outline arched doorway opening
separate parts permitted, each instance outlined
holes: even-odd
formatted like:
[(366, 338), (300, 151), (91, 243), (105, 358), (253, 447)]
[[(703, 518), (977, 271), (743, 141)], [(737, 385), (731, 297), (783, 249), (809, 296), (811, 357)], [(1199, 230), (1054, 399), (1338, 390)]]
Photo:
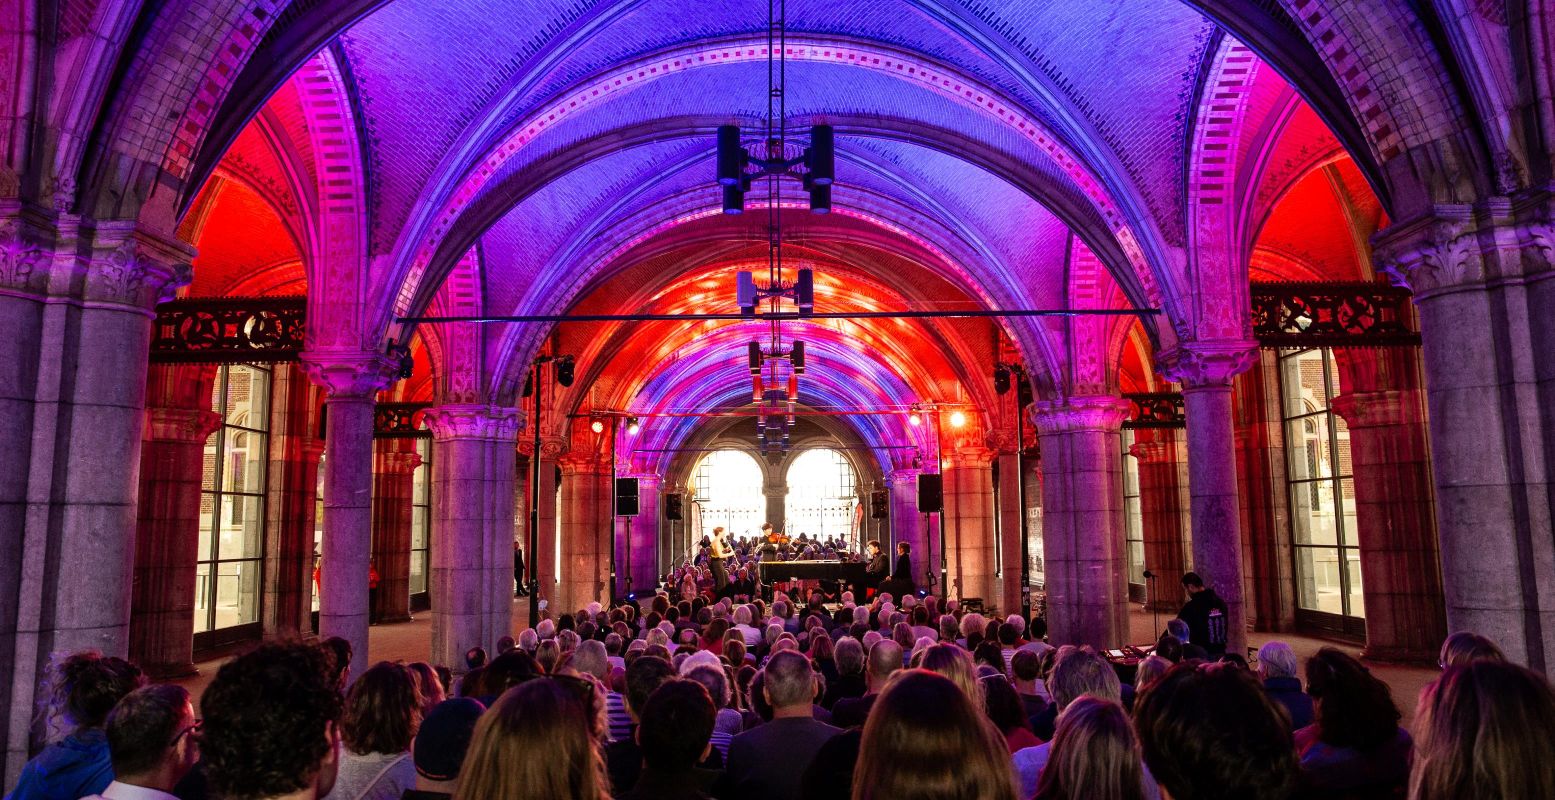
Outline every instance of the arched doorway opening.
[(789, 464), (786, 475), (788, 491), (785, 512), (785, 533), (795, 536), (805, 534), (813, 538), (843, 537), (851, 546), (856, 544), (856, 526), (858, 502), (857, 477), (852, 464), (841, 451), (829, 448), (816, 448), (803, 451)]
[(702, 458), (695, 469), (692, 487), (703, 532), (709, 532), (715, 527), (723, 527), (737, 537), (754, 536), (766, 518), (766, 497), (764, 491), (764, 470), (754, 457), (741, 450), (727, 448), (713, 451)]

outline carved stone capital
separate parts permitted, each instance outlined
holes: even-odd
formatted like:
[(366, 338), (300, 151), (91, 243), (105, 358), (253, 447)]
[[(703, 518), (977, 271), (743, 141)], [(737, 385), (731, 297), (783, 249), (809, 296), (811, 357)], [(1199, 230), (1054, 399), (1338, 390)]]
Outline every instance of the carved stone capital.
[(918, 479), (922, 471), (917, 469), (896, 469), (887, 476), (887, 481), (894, 487), (915, 487)]
[(1040, 435), (1050, 435), (1089, 431), (1118, 433), (1129, 412), (1129, 404), (1120, 397), (1101, 395), (1092, 396), (1069, 397), (1059, 401), (1038, 401), (1033, 404), (1032, 420)]
[(422, 462), (421, 455), (412, 451), (388, 451), (375, 454), (374, 470), (376, 474), (409, 476)]
[(33, 291), (48, 282), (46, 274), (48, 255), (41, 247), (25, 239), (15, 219), (0, 221), (0, 288), (22, 291)]
[(579, 475), (596, 476), (607, 475), (612, 471), (608, 453), (600, 454), (590, 451), (573, 451), (558, 457), (557, 462), (564, 476), (574, 476)]
[[(542, 461), (556, 461), (570, 450), (570, 443), (566, 439), (559, 437), (543, 437), (541, 441), (540, 454)], [(518, 451), (526, 457), (532, 457), (534, 453), (534, 443), (528, 436), (518, 442)]]
[(1409, 289), (1419, 298), (1494, 281), (1530, 277), (1555, 271), (1555, 200), (1546, 195), (1512, 198), (1496, 197), (1472, 207), (1467, 205), (1439, 206), (1418, 217), (1389, 226), (1373, 237), (1373, 263), (1396, 283)]
[(1016, 431), (1012, 428), (1001, 428), (988, 431), (985, 438), (987, 448), (998, 454), (1013, 454), (1016, 450)]
[(522, 427), (523, 417), (516, 409), (480, 404), (451, 404), (434, 407), (425, 412), (424, 418), (436, 441), (445, 441), (459, 439), (486, 439), (512, 442), (516, 440), (518, 430)]
[(211, 410), (159, 407), (150, 407), (146, 409), (147, 421), (147, 438), (152, 441), (203, 444), (221, 424), (221, 416)]
[(379, 352), (357, 352), (305, 351), (301, 358), (300, 368), (311, 382), (325, 389), (329, 400), (348, 399), (372, 400), (377, 392), (389, 386), (399, 377), (399, 362)]
[(1134, 457), (1143, 464), (1171, 463), (1177, 460), (1180, 446), (1176, 441), (1152, 441), (1148, 442), (1136, 442), (1130, 446), (1128, 453)]
[(99, 231), (99, 247), (94, 248), (94, 256), (87, 266), (84, 299), (132, 306), (149, 310), (157, 304), (175, 298), (178, 289), (192, 281), (191, 253), (187, 249), (137, 234)]
[(1157, 354), (1156, 363), (1162, 374), (1169, 379), (1180, 384), (1186, 389), (1229, 387), (1233, 378), (1258, 362), (1258, 350), (1255, 342), (1241, 340), (1184, 341)]
[(998, 454), (993, 450), (976, 444), (959, 447), (944, 454), (945, 463), (943, 469), (985, 469), (991, 466)]

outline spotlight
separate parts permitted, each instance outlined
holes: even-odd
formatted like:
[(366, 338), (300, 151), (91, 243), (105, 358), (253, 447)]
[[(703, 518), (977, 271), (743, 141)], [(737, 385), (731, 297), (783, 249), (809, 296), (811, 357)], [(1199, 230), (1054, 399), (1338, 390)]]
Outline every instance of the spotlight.
[(1011, 386), (1011, 371), (1006, 365), (998, 364), (993, 373), (993, 382), (996, 393), (1002, 395), (1006, 393)]
[(637, 434), (640, 429), (640, 424), (638, 418), (634, 417), (629, 417), (627, 421), (627, 430), (628, 434), (633, 435)]
[(573, 384), (575, 375), (575, 362), (572, 357), (568, 356), (557, 360), (556, 365), (556, 379), (559, 385), (563, 387), (569, 387)]
[(908, 415), (908, 422), (915, 427), (920, 426), (922, 422), (922, 417), (920, 413), (915, 410)]
[(628, 592), (625, 598), (629, 601), (636, 601), (637, 597), (635, 592)]
[(952, 413), (949, 420), (951, 426), (955, 428), (960, 428), (965, 426), (967, 421), (966, 415), (959, 410)]
[(603, 421), (596, 417), (591, 423), (590, 427), (595, 434), (599, 434), (603, 432), (605, 426)]

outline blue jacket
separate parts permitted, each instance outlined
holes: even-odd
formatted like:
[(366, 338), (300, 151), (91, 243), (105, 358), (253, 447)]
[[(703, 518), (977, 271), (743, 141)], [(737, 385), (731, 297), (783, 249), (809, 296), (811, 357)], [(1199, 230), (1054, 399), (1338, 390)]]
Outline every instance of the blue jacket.
[(84, 796), (102, 793), (114, 778), (106, 735), (101, 729), (90, 729), (74, 733), (46, 747), (24, 767), (14, 790), (6, 796), (6, 800), (75, 800)]
[(1297, 730), (1312, 724), (1314, 717), (1313, 700), (1302, 689), (1299, 679), (1292, 677), (1277, 677), (1267, 679), (1264, 683), (1265, 689), (1270, 697), (1289, 711), (1293, 721), (1292, 730)]

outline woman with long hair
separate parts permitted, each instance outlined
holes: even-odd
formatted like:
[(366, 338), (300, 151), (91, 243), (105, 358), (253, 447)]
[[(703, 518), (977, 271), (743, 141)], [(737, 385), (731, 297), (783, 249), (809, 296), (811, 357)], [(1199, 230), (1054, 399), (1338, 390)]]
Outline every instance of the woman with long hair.
[(1357, 796), (1389, 796), (1401, 793), (1409, 780), (1411, 736), (1398, 725), (1401, 714), (1393, 700), (1388, 686), (1357, 660), (1333, 648), (1322, 648), (1306, 665), (1308, 691), (1314, 702), (1314, 723), (1295, 732), (1295, 746), (1300, 759), (1302, 788), (1309, 793), (1353, 793)]
[(463, 764), (454, 800), (609, 800), (609, 784), (599, 749), (591, 733), (589, 702), (582, 693), (594, 691), (586, 682), (562, 676), (532, 680), (505, 693), (479, 720)]
[(1014, 800), (1018, 797), (1014, 774), (1002, 737), (964, 690), (943, 675), (916, 669), (896, 672), (873, 705), (862, 734), (858, 760), (853, 777), (851, 800)]
[(1058, 723), (1047, 763), (1038, 781), (1035, 800), (1144, 800), (1144, 772), (1137, 740), (1127, 716), (1118, 703), (1090, 696), (1082, 696), (1068, 705)]
[(384, 661), (367, 670), (353, 684), (347, 697), (340, 726), (342, 743), (338, 774), (331, 797), (337, 800), (396, 800), (408, 789), (414, 789), (416, 777), (410, 749), (423, 715), (423, 700), (416, 687), (416, 678), (409, 667)]
[(51, 660), (39, 693), (46, 700), (41, 712), (43, 727), (54, 740), (25, 765), (9, 798), (16, 800), (70, 800), (104, 791), (114, 778), (104, 725), (109, 714), (119, 700), (145, 684), (146, 680), (139, 668), (126, 660), (92, 651), (84, 651)]
[(948, 678), (963, 691), (975, 707), (982, 708), (984, 704), (983, 694), (970, 653), (966, 650), (951, 644), (936, 644), (923, 651), (918, 666), (923, 669), (943, 675)]
[(1032, 729), (1019, 694), (1003, 675), (989, 675), (979, 680), (985, 699), (985, 710), (989, 719), (1003, 736), (1010, 754), (1029, 747), (1035, 747), (1041, 744)]
[(1415, 717), (1416, 742), (1409, 791), (1409, 800), (1452, 800), (1456, 798), (1497, 798), (1501, 800), (1531, 800), (1555, 797), (1555, 758), (1551, 758), (1551, 742), (1555, 740), (1555, 693), (1544, 676), (1503, 660), (1485, 659), (1449, 669), (1422, 692)]

